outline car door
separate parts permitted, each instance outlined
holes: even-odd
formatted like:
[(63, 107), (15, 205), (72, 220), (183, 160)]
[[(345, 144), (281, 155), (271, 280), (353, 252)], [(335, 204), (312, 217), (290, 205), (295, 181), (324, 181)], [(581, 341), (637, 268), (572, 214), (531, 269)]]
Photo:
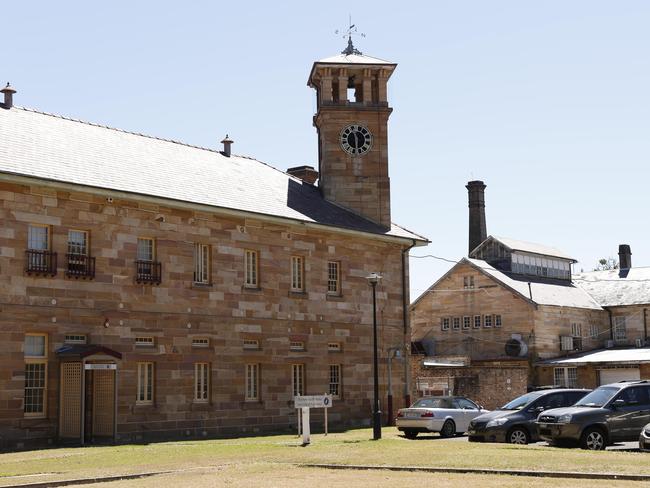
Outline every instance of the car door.
[(458, 426), (458, 432), (466, 432), (469, 426), (469, 424), (474, 418), (480, 414), (480, 410), (476, 404), (465, 398), (457, 398), (456, 400), (459, 410), (462, 414), (463, 424)]
[(646, 422), (647, 414), (645, 412), (650, 409), (650, 398), (648, 398), (648, 388), (645, 386), (636, 386), (626, 388), (617, 395), (608, 405), (610, 413), (609, 417), (607, 421), (610, 438), (613, 441), (629, 441), (637, 439)]
[(526, 410), (526, 425), (534, 440), (538, 440), (538, 433), (536, 421), (539, 414), (547, 410), (567, 406), (568, 400), (565, 392), (555, 392), (544, 395), (536, 401), (528, 408)]

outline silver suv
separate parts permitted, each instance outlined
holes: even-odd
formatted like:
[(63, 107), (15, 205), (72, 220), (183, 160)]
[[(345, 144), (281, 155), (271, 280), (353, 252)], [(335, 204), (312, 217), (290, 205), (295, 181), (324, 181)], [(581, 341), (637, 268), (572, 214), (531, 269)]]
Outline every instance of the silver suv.
[(571, 407), (552, 409), (538, 415), (537, 424), (540, 438), (554, 444), (564, 441), (577, 441), (583, 449), (600, 450), (616, 442), (637, 440), (645, 425), (650, 423), (650, 381), (646, 380), (626, 381), (601, 386), (582, 398)]

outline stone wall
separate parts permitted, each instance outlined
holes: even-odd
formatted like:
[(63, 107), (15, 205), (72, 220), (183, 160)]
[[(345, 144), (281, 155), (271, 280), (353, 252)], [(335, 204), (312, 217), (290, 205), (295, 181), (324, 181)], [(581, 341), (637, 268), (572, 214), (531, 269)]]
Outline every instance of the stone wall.
[[(342, 365), (342, 398), (336, 399), (328, 417), (332, 428), (368, 424), (371, 415), (372, 377), (372, 294), (364, 276), (377, 271), (384, 277), (378, 288), (378, 307), (381, 397), (385, 408), (387, 374), (386, 349), (403, 346), (401, 244), (384, 239), (330, 230), (215, 213), (206, 209), (167, 206), (148, 199), (107, 198), (107, 192), (86, 192), (0, 181), (0, 341), (0, 435), (4, 447), (56, 440), (59, 411), (59, 362), (55, 352), (63, 344), (65, 334), (85, 334), (91, 344), (106, 346), (123, 354), (118, 366), (117, 430), (120, 441), (192, 436), (238, 435), (266, 431), (280, 432), (295, 429), (296, 419), (292, 405), (291, 364), (305, 364), (306, 394), (324, 394), (329, 388), (329, 364)], [(23, 416), (24, 376), (24, 339), (27, 332), (46, 333), (48, 338), (47, 407), (44, 419), (28, 419)], [(55, 277), (29, 276), (24, 272), (27, 229), (30, 222), (50, 225), (53, 251), (59, 253), (58, 271)], [(96, 259), (96, 276), (87, 280), (66, 278), (64, 271), (68, 229), (82, 229), (90, 232), (90, 252)], [(159, 286), (135, 283), (136, 238), (153, 237), (156, 242), (156, 259), (162, 263), (162, 282)], [(136, 405), (136, 370), (138, 361), (155, 362), (154, 405)], [(196, 242), (211, 245), (211, 283), (206, 286), (193, 285), (193, 247)], [(193, 402), (194, 365), (197, 361), (210, 363), (209, 403), (201, 404)], [(260, 288), (244, 288), (243, 250), (257, 249), (260, 259)], [(245, 402), (244, 371), (247, 363), (261, 364), (260, 402)], [(290, 258), (293, 254), (305, 257), (305, 293), (290, 292)], [(340, 261), (342, 292), (339, 297), (327, 295), (327, 261)], [(405, 388), (403, 366), (393, 364), (393, 389), (396, 409), (401, 406)], [(134, 338), (141, 335), (154, 336), (154, 348), (135, 347)], [(208, 348), (192, 348), (192, 337), (208, 337)], [(260, 350), (243, 350), (244, 339), (259, 340)], [(305, 351), (290, 351), (289, 341), (304, 341)], [(328, 342), (339, 342), (342, 352), (328, 352)]]

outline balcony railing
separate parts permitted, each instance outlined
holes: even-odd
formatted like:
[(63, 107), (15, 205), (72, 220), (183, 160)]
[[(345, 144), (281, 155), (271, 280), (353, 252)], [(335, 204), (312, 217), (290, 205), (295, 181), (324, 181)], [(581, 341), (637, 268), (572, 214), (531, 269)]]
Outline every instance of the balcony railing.
[(55, 276), (57, 272), (57, 253), (46, 250), (26, 250), (26, 260), (25, 271), (29, 274), (40, 274), (44, 275)]
[(136, 269), (136, 283), (149, 283), (157, 285), (161, 283), (161, 262), (147, 261), (139, 260), (135, 261)]
[(94, 278), (95, 274), (95, 258), (90, 256), (78, 254), (66, 254), (67, 259), (66, 276), (77, 278)]

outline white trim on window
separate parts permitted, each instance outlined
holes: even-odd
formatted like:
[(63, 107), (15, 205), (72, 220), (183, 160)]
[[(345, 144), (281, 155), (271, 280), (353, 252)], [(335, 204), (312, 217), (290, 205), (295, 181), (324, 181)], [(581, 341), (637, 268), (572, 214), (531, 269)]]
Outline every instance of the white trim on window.
[(259, 372), (260, 368), (259, 364), (255, 363), (246, 364), (245, 384), (245, 401), (259, 401)]
[(304, 292), (304, 258), (301, 256), (297, 256), (293, 255), (295, 256), (291, 256), (291, 282), (290, 287), (291, 291), (296, 292)]
[(154, 390), (154, 362), (137, 362), (137, 381), (136, 404), (143, 404), (141, 405), (153, 404)]
[(305, 395), (305, 364), (292, 364), (292, 397)]
[(195, 243), (194, 250), (194, 270), (193, 279), (194, 283), (203, 284), (210, 284), (210, 246), (207, 244)]
[(246, 249), (244, 253), (244, 277), (245, 275), (244, 283), (245, 287), (255, 288), (259, 287), (259, 266), (258, 251), (249, 249)]
[(209, 363), (204, 362), (195, 363), (194, 393), (194, 402), (201, 403), (207, 403), (209, 400), (210, 368)]
[(342, 384), (341, 377), (341, 373), (342, 369), (340, 364), (329, 364), (329, 394), (334, 398), (341, 398), (341, 388)]

